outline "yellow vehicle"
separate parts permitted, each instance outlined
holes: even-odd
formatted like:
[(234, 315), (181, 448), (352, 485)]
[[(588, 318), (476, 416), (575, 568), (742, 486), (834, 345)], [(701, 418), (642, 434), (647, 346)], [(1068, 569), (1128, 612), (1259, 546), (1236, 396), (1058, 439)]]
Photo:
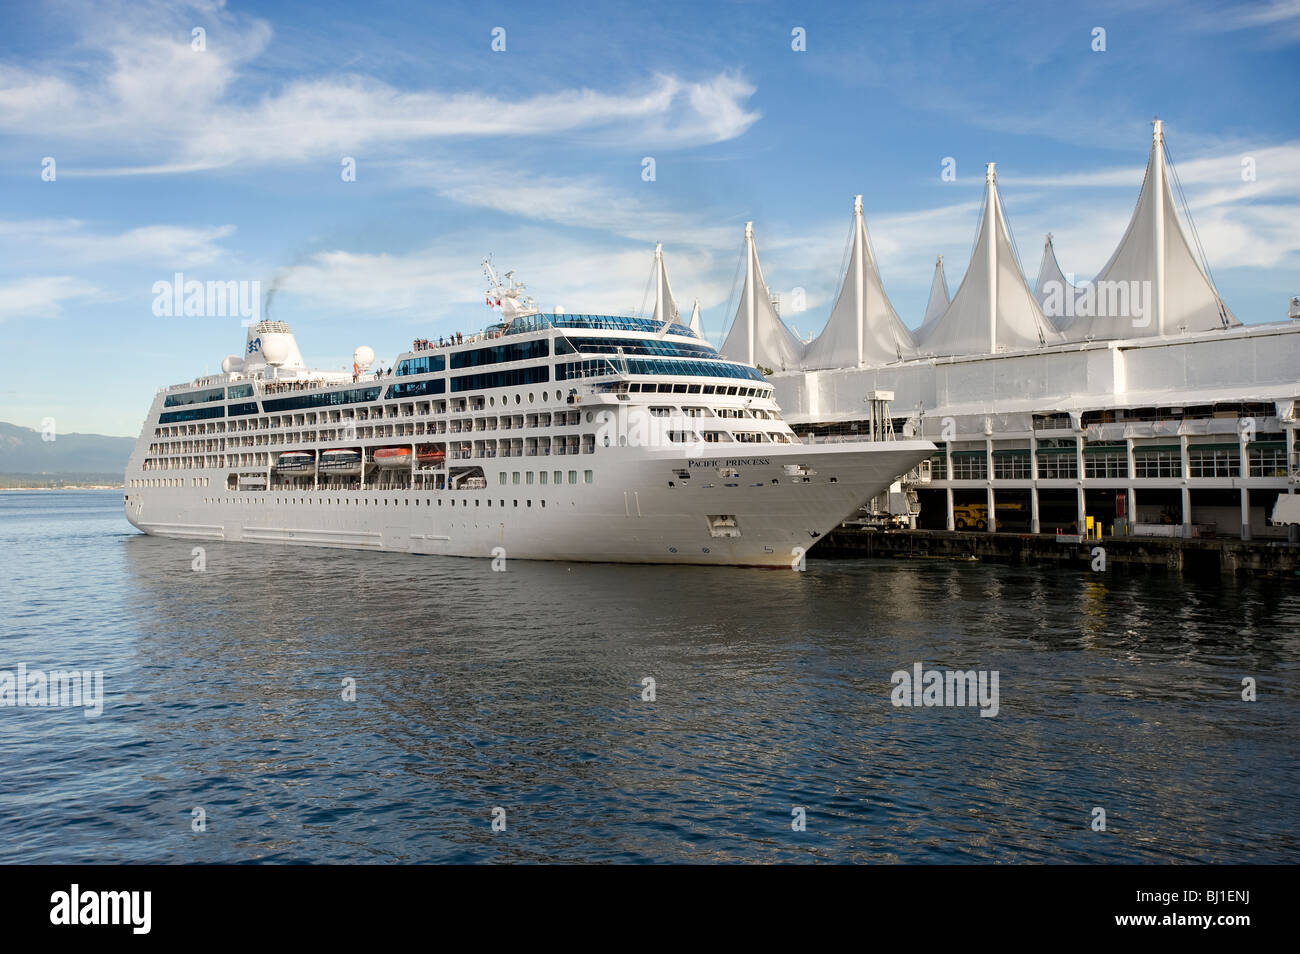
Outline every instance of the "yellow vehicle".
[[(985, 530), (988, 526), (988, 518), (987, 505), (983, 503), (955, 505), (953, 510), (954, 516), (954, 526), (956, 530), (961, 531), (970, 529)], [(1023, 504), (1018, 502), (998, 503), (998, 509), (1007, 512), (1022, 512), (1025, 508)]]

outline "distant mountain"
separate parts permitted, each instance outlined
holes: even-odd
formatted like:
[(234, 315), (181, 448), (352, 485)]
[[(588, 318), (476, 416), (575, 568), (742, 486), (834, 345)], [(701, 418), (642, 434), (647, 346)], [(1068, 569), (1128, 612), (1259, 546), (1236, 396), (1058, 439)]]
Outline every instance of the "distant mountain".
[(77, 475), (96, 474), (114, 474), (120, 482), (135, 442), (133, 438), (74, 433), (57, 433), (54, 440), (44, 441), (40, 432), (30, 428), (0, 422), (0, 473), (11, 474)]

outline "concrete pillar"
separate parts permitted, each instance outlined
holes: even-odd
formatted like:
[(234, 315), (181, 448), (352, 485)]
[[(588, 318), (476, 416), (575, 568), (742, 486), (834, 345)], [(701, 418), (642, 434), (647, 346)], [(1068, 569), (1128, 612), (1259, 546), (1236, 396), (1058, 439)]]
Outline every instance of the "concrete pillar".
[[(1137, 508), (1136, 491), (1134, 487), (1126, 488), (1127, 502), (1128, 533), (1131, 535), (1133, 526), (1137, 521)], [(1132, 469), (1130, 469), (1130, 476), (1132, 473)]]
[(1182, 521), (1185, 537), (1190, 537), (1191, 533), (1190, 528), (1192, 523), (1191, 512), (1190, 490), (1186, 483), (1190, 476), (1190, 467), (1187, 436), (1183, 434), (1180, 438), (1180, 462), (1181, 476), (1183, 480), (1182, 495)]
[(1079, 534), (1082, 535), (1086, 533), (1086, 502), (1085, 491), (1081, 483), (1077, 485), (1077, 529)]
[[(946, 491), (946, 524), (949, 531), (955, 531), (954, 502), (954, 491), (950, 486)], [(951, 469), (948, 474), (951, 480)]]
[(1241, 540), (1248, 541), (1252, 539), (1250, 520), (1250, 490), (1244, 487), (1240, 489), (1241, 513), (1241, 519), (1242, 523), (1241, 532)]
[(991, 533), (995, 532), (996, 526), (995, 492), (991, 480), (987, 487), (986, 492), (987, 519), (986, 532)]
[(1039, 500), (1038, 490), (1036, 483), (1031, 489), (1031, 532), (1036, 534), (1041, 532), (1040, 523)]

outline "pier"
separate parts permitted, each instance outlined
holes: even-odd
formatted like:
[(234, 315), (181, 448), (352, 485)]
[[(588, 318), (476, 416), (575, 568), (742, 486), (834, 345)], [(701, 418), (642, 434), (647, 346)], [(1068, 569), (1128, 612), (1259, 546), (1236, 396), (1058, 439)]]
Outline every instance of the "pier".
[(817, 558), (859, 558), (863, 557), (979, 561), (1012, 565), (1053, 563), (1085, 570), (1100, 569), (1099, 557), (1104, 556), (1105, 571), (1151, 568), (1180, 572), (1197, 573), (1300, 576), (1300, 545), (1281, 541), (1249, 541), (1232, 538), (1203, 538), (1106, 536), (1097, 538), (1053, 534), (956, 532), (937, 530), (886, 530), (842, 526), (827, 534), (808, 555)]

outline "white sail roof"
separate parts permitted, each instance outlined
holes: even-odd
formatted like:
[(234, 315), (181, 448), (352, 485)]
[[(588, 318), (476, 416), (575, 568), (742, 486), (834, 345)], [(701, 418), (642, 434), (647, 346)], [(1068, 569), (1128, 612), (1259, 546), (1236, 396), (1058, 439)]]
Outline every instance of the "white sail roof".
[(670, 287), (663, 260), (662, 243), (657, 243), (655, 251), (655, 275), (656, 297), (655, 309), (653, 314), (654, 320), (662, 326), (679, 321), (679, 312)]
[(943, 356), (966, 355), (1035, 348), (1064, 340), (1043, 314), (1016, 260), (998, 195), (994, 165), (990, 162), (986, 178), (985, 206), (980, 229), (971, 260), (961, 284), (950, 304), (923, 341), (920, 351)]
[(1173, 200), (1163, 146), (1163, 133), (1160, 121), (1156, 119), (1150, 155), (1141, 192), (1129, 226), (1114, 254), (1092, 283), (1085, 284), (1069, 334), (1072, 339), (1140, 337), (1202, 332), (1241, 324), (1220, 299), (1215, 288), (1198, 263), (1181, 226)]
[(1052, 233), (1047, 233), (1040, 267), (1035, 286), (1035, 296), (1044, 313), (1057, 329), (1068, 334), (1067, 329), (1073, 324), (1076, 314), (1075, 305), (1080, 291), (1062, 272), (1055, 253)]
[(913, 355), (914, 343), (910, 333), (900, 320), (884, 291), (862, 212), (862, 198), (855, 196), (852, 249), (849, 266), (837, 301), (825, 326), (819, 336), (807, 346), (802, 365), (806, 369), (816, 369), (875, 366), (891, 363)]
[(799, 368), (803, 354), (804, 346), (780, 318), (772, 304), (770, 292), (764, 281), (753, 236), (752, 221), (746, 224), (746, 276), (738, 310), (722, 348), (722, 353), (733, 360), (777, 370), (794, 370)]
[(923, 320), (919, 328), (912, 334), (919, 347), (927, 337), (947, 309), (951, 301), (943, 268), (943, 257), (940, 253), (937, 257), (934, 275), (927, 305)]
[(703, 338), (701, 322), (699, 299), (695, 297), (689, 322), (689, 329), (698, 337)]

